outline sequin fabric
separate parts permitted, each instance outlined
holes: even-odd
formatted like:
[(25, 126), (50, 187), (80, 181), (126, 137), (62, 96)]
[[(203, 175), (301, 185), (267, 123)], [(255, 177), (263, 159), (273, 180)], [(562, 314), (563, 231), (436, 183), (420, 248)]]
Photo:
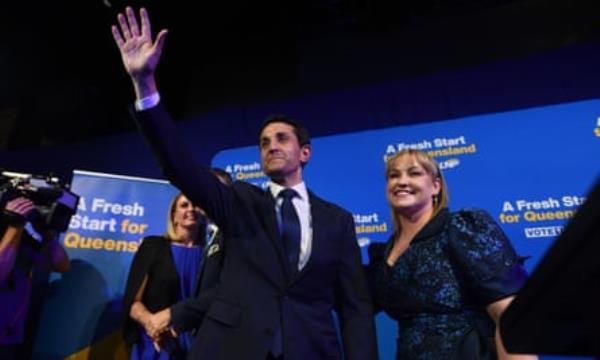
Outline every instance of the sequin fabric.
[(493, 335), (493, 324), (485, 312), (485, 306), (499, 299), (515, 293), (521, 287), (526, 277), (519, 258), (505, 235), (488, 213), (478, 209), (467, 209), (453, 213), (444, 208), (417, 235), (407, 250), (401, 255), (393, 266), (389, 266), (385, 260), (392, 246), (393, 235), (387, 244), (372, 244), (369, 249), (370, 260), (369, 271), (376, 307), (398, 322), (397, 359), (420, 359), (425, 360), (458, 359), (457, 350), (466, 334), (478, 324), (480, 329)]

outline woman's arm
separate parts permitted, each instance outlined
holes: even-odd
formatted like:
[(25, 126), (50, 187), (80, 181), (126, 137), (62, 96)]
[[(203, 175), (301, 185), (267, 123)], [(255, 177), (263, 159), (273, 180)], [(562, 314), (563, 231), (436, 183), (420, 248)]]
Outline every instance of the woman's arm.
[(15, 264), (19, 246), (21, 241), (21, 237), (24, 231), (22, 226), (17, 226), (9, 225), (4, 233), (0, 242), (0, 284), (4, 284), (12, 271)]
[(148, 275), (145, 275), (141, 285), (137, 291), (132, 304), (130, 308), (129, 315), (132, 319), (141, 325), (146, 331), (150, 335), (151, 332), (149, 328), (150, 324), (150, 318), (152, 314), (146, 307), (142, 301), (145, 290), (147, 285), (148, 279)]
[(4, 284), (14, 268), (22, 237), (24, 233), (24, 226), (28, 219), (35, 210), (35, 207), (32, 201), (23, 197), (18, 197), (7, 202), (4, 209), (0, 209), (2, 220), (8, 224), (0, 240), (0, 284)]
[(32, 223), (33, 226), (36, 232), (42, 236), (41, 249), (40, 251), (33, 254), (33, 261), (36, 267), (49, 271), (53, 271), (63, 273), (70, 269), (70, 261), (67, 253), (58, 240), (58, 233), (54, 230), (43, 224), (39, 223)]

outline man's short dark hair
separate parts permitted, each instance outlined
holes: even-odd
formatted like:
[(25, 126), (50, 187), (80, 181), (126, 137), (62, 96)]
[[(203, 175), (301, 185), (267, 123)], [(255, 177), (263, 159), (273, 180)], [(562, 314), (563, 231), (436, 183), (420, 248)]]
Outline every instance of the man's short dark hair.
[(280, 114), (270, 115), (270, 116), (266, 118), (261, 127), (259, 133), (259, 143), (260, 141), (260, 137), (265, 128), (269, 125), (273, 123), (284, 123), (292, 126), (298, 140), (300, 146), (309, 145), (310, 143), (310, 137), (307, 129), (301, 124), (295, 120), (288, 117)]
[(233, 180), (230, 174), (226, 171), (220, 168), (214, 167), (212, 168), (211, 169), (212, 173), (216, 175), (218, 177), (227, 185), (231, 186), (233, 182)]

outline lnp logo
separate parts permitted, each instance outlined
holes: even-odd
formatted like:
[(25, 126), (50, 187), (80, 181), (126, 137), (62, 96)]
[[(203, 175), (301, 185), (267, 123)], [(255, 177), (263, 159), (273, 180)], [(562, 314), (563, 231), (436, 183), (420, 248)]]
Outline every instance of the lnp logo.
[(597, 117), (597, 121), (596, 128), (594, 130), (594, 134), (598, 137), (600, 137), (600, 116), (598, 119)]
[(457, 158), (451, 158), (439, 163), (439, 165), (440, 169), (444, 170), (445, 169), (450, 169), (456, 167), (460, 164), (460, 160)]

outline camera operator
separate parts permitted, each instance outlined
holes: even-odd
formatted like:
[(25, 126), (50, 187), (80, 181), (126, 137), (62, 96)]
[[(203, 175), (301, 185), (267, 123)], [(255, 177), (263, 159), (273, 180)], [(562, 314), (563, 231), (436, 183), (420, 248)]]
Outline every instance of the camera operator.
[[(36, 208), (32, 201), (24, 197), (17, 197), (7, 202), (0, 216), (0, 353), (0, 359), (18, 359), (18, 345), (24, 342), (24, 327), (30, 303), (33, 270), (65, 272), (69, 269), (70, 264), (68, 256), (58, 240), (57, 231), (50, 228), (41, 221), (36, 220)], [(40, 242), (27, 232), (24, 225), (29, 222), (41, 236)]]

